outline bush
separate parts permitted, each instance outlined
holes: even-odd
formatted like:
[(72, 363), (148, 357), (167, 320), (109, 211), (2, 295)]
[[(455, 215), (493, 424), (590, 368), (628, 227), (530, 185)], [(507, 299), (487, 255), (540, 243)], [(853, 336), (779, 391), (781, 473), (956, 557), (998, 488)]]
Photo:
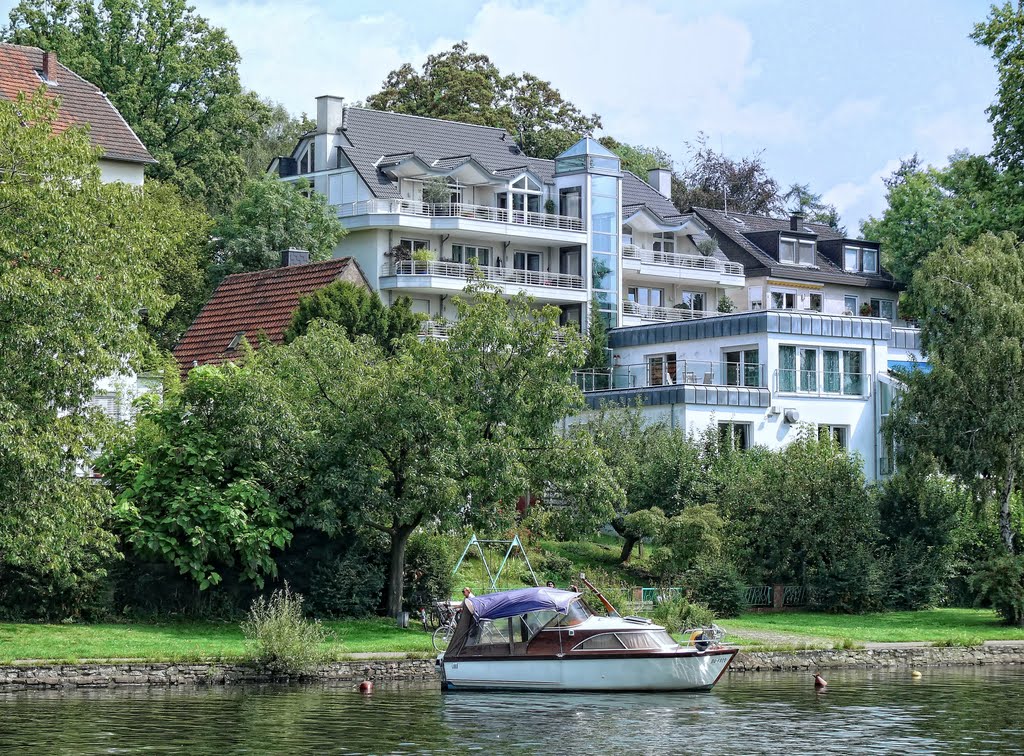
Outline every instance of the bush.
[(544, 575), (546, 579), (550, 579), (559, 584), (563, 581), (575, 582), (575, 568), (572, 561), (559, 555), (543, 550), (541, 558), (535, 568)]
[(453, 572), (457, 558), (454, 550), (443, 537), (422, 532), (417, 532), (411, 537), (406, 550), (405, 597), (406, 609), (411, 611), (429, 605), (434, 601), (449, 598), (453, 592), (455, 578)]
[(326, 640), (326, 634), (319, 621), (306, 619), (304, 615), (302, 595), (292, 593), (286, 583), (283, 589), (274, 591), (270, 598), (260, 596), (253, 602), (248, 618), (240, 625), (248, 644), (247, 657), (261, 669), (274, 675), (299, 675), (313, 671), (324, 662), (326, 656), (323, 646)]
[(865, 545), (844, 554), (835, 556), (833, 561), (808, 572), (807, 586), (810, 590), (811, 607), (837, 613), (860, 613), (883, 610), (882, 597), (884, 593), (883, 569)]
[(1024, 557), (1004, 554), (994, 558), (985, 563), (973, 577), (971, 584), (980, 605), (988, 605), (995, 609), (1007, 624), (1024, 627)]
[(719, 617), (737, 617), (745, 607), (745, 585), (735, 568), (727, 564), (717, 563), (702, 565), (689, 571), (683, 576), (691, 600), (706, 605)]
[(364, 617), (375, 613), (379, 605), (384, 586), (385, 576), (383, 569), (361, 551), (351, 551), (346, 555), (327, 560), (315, 567), (310, 576), (309, 598), (308, 609), (313, 616), (327, 618)]
[(671, 633), (677, 633), (684, 629), (709, 626), (717, 619), (715, 613), (705, 605), (688, 601), (680, 597), (675, 597), (668, 600), (657, 602), (651, 613), (651, 618), (655, 623), (664, 627)]

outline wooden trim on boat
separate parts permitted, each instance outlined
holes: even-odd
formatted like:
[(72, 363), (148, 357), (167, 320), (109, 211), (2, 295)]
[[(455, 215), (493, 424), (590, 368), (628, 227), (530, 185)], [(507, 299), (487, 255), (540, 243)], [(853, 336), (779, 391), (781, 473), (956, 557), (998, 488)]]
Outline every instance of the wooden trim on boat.
[(702, 651), (680, 652), (675, 650), (660, 652), (643, 650), (635, 652), (599, 651), (568, 653), (560, 656), (547, 654), (543, 655), (473, 656), (445, 656), (444, 663), (455, 662), (534, 661), (545, 660), (566, 661), (577, 660), (632, 659), (643, 659), (652, 658), (661, 659), (677, 657), (682, 658), (697, 658), (709, 656), (726, 655), (730, 656), (729, 662), (723, 667), (723, 673), (738, 652), (737, 648), (719, 648)]

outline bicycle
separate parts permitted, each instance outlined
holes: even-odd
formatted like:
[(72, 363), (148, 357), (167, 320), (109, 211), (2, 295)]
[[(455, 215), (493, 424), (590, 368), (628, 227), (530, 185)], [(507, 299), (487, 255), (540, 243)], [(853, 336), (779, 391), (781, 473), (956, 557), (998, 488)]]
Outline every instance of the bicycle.
[(433, 632), (431, 639), (435, 651), (440, 652), (446, 651), (461, 615), (461, 604), (452, 605), (450, 601), (435, 602), (435, 609), (440, 619), (440, 624)]

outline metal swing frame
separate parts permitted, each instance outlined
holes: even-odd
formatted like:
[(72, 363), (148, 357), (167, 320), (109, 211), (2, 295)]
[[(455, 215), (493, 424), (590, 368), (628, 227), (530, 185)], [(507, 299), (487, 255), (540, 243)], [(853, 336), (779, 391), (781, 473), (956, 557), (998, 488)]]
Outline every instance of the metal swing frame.
[[(497, 582), (514, 550), (518, 548), (525, 562), (534, 581), (534, 586), (539, 586), (539, 582), (530, 562), (526, 550), (517, 534), (510, 540), (490, 540), (480, 539), (473, 533), (451, 574), (455, 575), (472, 547), (476, 547), (483, 563), (490, 583), (490, 591), (498, 591)], [(492, 573), (484, 549), (484, 545), (494, 545), (492, 544), (508, 545), (505, 554), (496, 572)]]

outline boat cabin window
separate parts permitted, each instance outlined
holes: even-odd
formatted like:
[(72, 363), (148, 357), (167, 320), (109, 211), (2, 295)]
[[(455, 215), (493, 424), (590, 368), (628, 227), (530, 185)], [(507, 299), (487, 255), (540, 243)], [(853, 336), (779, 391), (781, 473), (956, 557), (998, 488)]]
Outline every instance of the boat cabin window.
[(629, 650), (658, 650), (677, 647), (678, 643), (665, 631), (644, 631), (609, 633), (602, 633), (591, 637), (579, 643), (573, 650), (586, 651)]
[(474, 621), (465, 643), (465, 647), (500, 645), (507, 647), (509, 642), (509, 621), (506, 617), (498, 620), (486, 620)]
[(569, 604), (567, 613), (561, 616), (550, 624), (553, 627), (566, 627), (580, 624), (593, 615), (582, 599)]

